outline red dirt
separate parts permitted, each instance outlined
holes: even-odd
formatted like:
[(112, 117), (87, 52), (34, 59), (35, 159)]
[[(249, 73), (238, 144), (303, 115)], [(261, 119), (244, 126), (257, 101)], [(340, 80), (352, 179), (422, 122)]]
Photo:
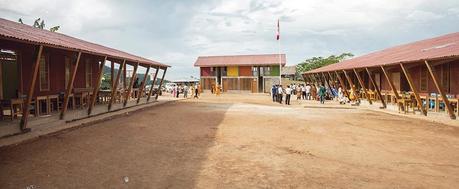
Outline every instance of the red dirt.
[[(32, 186), (39, 188), (309, 188), (456, 188), (459, 184), (459, 128), (398, 116), (358, 109), (305, 108), (298, 106), (288, 107), (272, 103), (267, 96), (233, 94), (217, 97), (205, 95), (201, 99), (175, 102), (145, 110), (133, 115), (104, 122), (19, 145), (0, 149), (0, 188), (24, 188)], [(129, 177), (129, 182), (123, 183), (124, 176)]]

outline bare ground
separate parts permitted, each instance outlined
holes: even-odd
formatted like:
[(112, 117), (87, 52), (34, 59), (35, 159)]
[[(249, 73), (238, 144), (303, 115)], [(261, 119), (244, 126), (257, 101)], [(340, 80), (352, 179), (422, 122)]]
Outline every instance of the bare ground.
[[(216, 97), (205, 94), (202, 99), (181, 101), (156, 107), (128, 116), (47, 137), (19, 145), (0, 149), (0, 188), (195, 188), (457, 188), (459, 184), (459, 128), (419, 120), (360, 109), (305, 108), (298, 105), (289, 107), (273, 103), (266, 96), (233, 94)], [(126, 184), (123, 180), (124, 176), (130, 179)]]

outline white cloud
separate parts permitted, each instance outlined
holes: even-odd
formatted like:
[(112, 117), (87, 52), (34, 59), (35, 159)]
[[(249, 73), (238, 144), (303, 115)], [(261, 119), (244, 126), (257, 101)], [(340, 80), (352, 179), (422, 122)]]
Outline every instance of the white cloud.
[(281, 18), (281, 35), (282, 51), (288, 54), (288, 64), (294, 64), (312, 56), (323, 56), (345, 52), (351, 52), (358, 55), (398, 44), (458, 31), (459, 15), (459, 1), (455, 0), (436, 1), (432, 0), (328, 0), (234, 0), (230, 1), (212, 0), (168, 1), (163, 0), (147, 1), (71, 0), (67, 1), (53, 0), (22, 0), (20, 4), (15, 0), (2, 0), (0, 4), (0, 16), (12, 20), (22, 17), (26, 22), (31, 23), (37, 17), (45, 18), (48, 26), (61, 25), (60, 32), (150, 58), (173, 66), (168, 72), (168, 78), (176, 78), (198, 73), (197, 69), (192, 67), (197, 56), (204, 55), (278, 53), (277, 44), (275, 40), (276, 19)]

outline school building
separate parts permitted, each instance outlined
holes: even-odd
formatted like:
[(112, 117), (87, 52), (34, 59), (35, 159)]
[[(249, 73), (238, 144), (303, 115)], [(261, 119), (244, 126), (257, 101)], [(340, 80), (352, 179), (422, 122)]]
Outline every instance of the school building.
[(459, 32), (458, 32), (393, 47), (372, 53), (306, 72), (302, 75), (306, 81), (316, 84), (322, 83), (326, 85), (343, 86), (347, 95), (352, 91), (357, 94), (357, 98), (365, 99), (371, 104), (375, 101), (380, 102), (385, 109), (389, 103), (397, 106), (400, 112), (406, 113), (410, 112), (414, 113), (419, 111), (421, 115), (427, 116), (429, 112), (439, 112), (447, 113), (451, 119), (455, 119), (458, 114), (459, 105), (458, 101), (459, 97)]
[(217, 84), (221, 86), (223, 92), (250, 92), (255, 93), (270, 92), (272, 85), (279, 84), (280, 69), (280, 65), (285, 66), (286, 62), (286, 58), (285, 54), (263, 54), (261, 55), (238, 55), (216, 56), (202, 56), (198, 57), (194, 65), (196, 67), (200, 67), (200, 83), (202, 91), (208, 91)]
[[(147, 103), (152, 95), (154, 100), (157, 96), (152, 87), (150, 91), (144, 91), (146, 77), (142, 78), (142, 84), (139, 88), (133, 89), (135, 78), (140, 67), (145, 67), (145, 75), (155, 71), (155, 81), (158, 73), (162, 69), (162, 80), (169, 66), (161, 63), (121, 51), (72, 37), (61, 33), (53, 32), (0, 18), (0, 136), (17, 131), (11, 127), (18, 128), (19, 132), (29, 131), (28, 123), (32, 121), (38, 124), (47, 120), (59, 119), (64, 124), (69, 121), (129, 107), (131, 105)], [(103, 77), (103, 71), (107, 64), (111, 69), (111, 83), (109, 89), (102, 90), (100, 88)], [(126, 74), (127, 68), (132, 69), (131, 75)]]

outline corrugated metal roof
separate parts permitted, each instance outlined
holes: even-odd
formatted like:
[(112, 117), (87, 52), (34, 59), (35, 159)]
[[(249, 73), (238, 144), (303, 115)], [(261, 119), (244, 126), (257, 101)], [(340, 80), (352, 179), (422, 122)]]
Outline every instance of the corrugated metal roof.
[(294, 66), (286, 66), (282, 68), (282, 75), (295, 75), (296, 73), (296, 65)]
[(372, 67), (402, 63), (411, 63), (426, 60), (438, 59), (459, 56), (459, 32), (449, 34), (433, 38), (410, 43), (389, 48), (351, 59), (342, 61), (342, 62), (323, 67), (306, 72), (307, 73), (314, 73), (357, 68)]
[(216, 56), (202, 56), (198, 57), (194, 65), (194, 66), (198, 67), (221, 66), (242, 66), (263, 65), (278, 65), (281, 60), (283, 67), (286, 63), (286, 58), (285, 54), (280, 54), (281, 58), (280, 59), (279, 54), (264, 54), (262, 55), (238, 55)]
[(151, 60), (138, 56), (134, 55), (118, 50), (93, 43), (89, 42), (63, 34), (56, 32), (52, 32), (27, 25), (15, 22), (0, 18), (0, 36), (6, 39), (13, 39), (30, 43), (34, 43), (52, 47), (63, 48), (71, 50), (80, 51), (91, 54), (92, 53), (119, 59), (125, 59), (129, 61), (136, 62), (158, 66), (166, 67), (167, 65)]

